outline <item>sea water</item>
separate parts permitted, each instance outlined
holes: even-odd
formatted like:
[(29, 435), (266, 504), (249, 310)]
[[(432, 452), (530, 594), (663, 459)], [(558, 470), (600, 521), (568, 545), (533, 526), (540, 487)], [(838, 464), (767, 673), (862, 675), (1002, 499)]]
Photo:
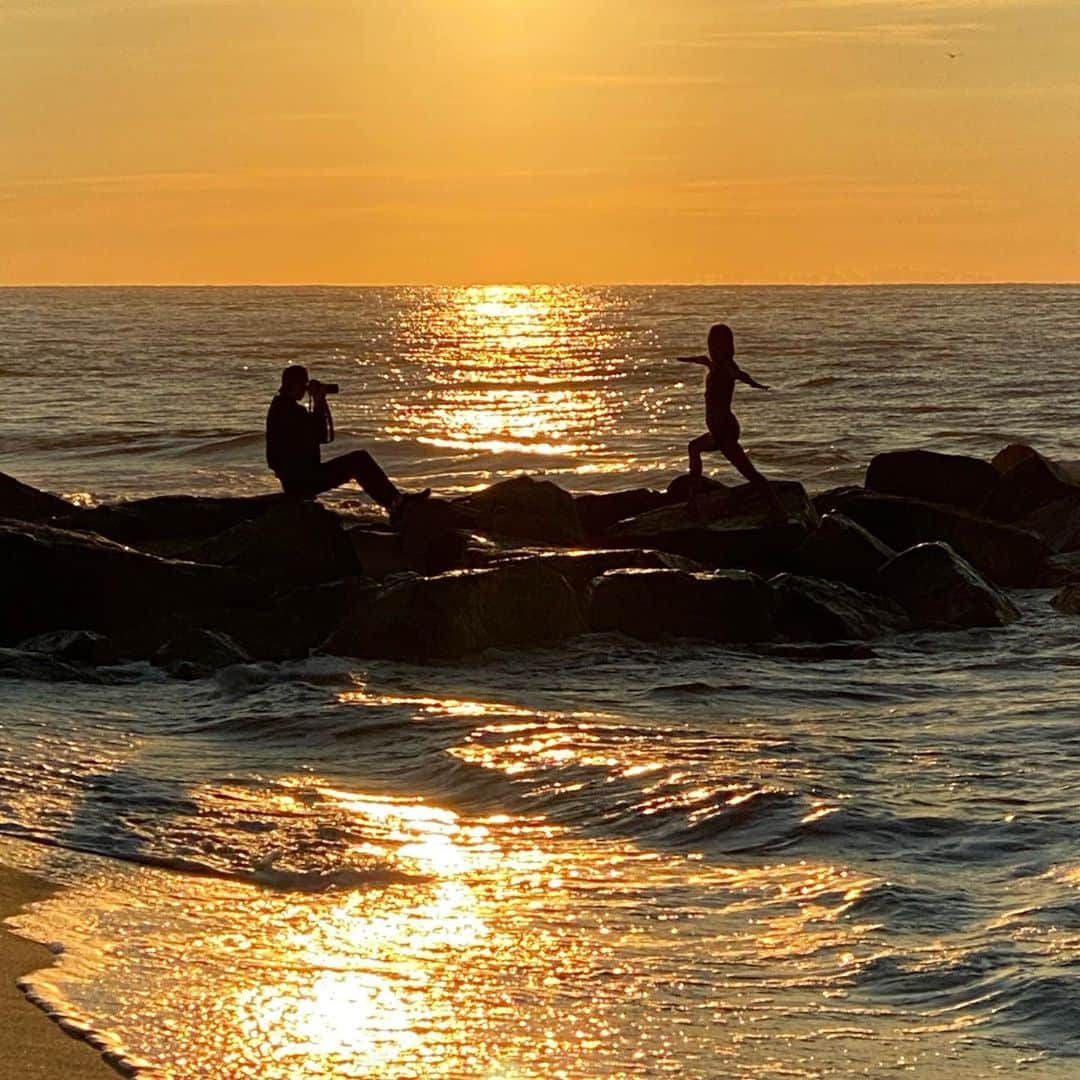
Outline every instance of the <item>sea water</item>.
[[(0, 859), (50, 875), (69, 887), (15, 921), (21, 932), (54, 945), (59, 963), (29, 980), (36, 999), (155, 1078), (462, 1077), (546, 1078), (1077, 1075), (1080, 1052), (1080, 624), (1054, 613), (1044, 591), (1018, 594), (1024, 618), (1004, 630), (904, 635), (875, 646), (875, 658), (807, 663), (684, 640), (649, 646), (611, 635), (424, 666), (333, 658), (233, 667), (206, 681), (176, 682), (144, 664), (107, 670), (96, 681), (0, 683)], [(811, 492), (858, 481), (875, 451), (915, 446), (988, 457), (1009, 442), (1027, 441), (1054, 458), (1080, 458), (1080, 287), (735, 288), (475, 287), (454, 289), (0, 289), (0, 470), (85, 503), (163, 493), (252, 494), (275, 489), (262, 461), (262, 422), (283, 365), (299, 362), (342, 389), (333, 403), (340, 451), (367, 447), (402, 484), (454, 495), (526, 470), (579, 492), (664, 484), (685, 468), (685, 443), (702, 430), (701, 371), (673, 358), (701, 352), (712, 321), (733, 325), (741, 365), (773, 389), (736, 393), (745, 445), (767, 476), (801, 480)], [(343, 506), (362, 497), (343, 489), (326, 500)]]

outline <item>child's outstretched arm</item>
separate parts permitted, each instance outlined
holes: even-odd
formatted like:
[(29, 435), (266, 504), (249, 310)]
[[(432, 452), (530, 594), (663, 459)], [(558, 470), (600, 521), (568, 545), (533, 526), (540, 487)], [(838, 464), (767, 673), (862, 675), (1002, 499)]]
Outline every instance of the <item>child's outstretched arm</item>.
[(694, 356), (682, 356), (674, 358), (679, 362), (694, 363), (705, 365), (709, 364), (709, 357), (706, 355), (696, 355)]
[(759, 382), (742, 369), (736, 366), (735, 375), (737, 379), (754, 388), (769, 390), (768, 386)]

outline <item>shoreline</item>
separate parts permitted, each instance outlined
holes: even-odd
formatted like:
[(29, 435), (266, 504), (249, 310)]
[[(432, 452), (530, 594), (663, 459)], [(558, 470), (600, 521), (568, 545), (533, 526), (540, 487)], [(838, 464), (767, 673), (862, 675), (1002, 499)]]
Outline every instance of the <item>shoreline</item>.
[(17, 985), (18, 979), (52, 964), (54, 956), (46, 946), (19, 936), (7, 928), (2, 920), (18, 913), (30, 903), (46, 898), (59, 887), (45, 879), (0, 864), (0, 1059), (10, 1071), (4, 1074), (24, 1080), (113, 1080), (121, 1073), (109, 1065), (102, 1053), (88, 1042), (66, 1031), (60, 1024), (32, 1002)]

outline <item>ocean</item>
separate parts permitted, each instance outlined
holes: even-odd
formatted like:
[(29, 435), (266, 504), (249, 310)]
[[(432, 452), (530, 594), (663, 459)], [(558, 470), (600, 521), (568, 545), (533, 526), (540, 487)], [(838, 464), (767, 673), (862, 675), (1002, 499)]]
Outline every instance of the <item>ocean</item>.
[[(873, 659), (806, 662), (687, 640), (648, 645), (611, 635), (424, 666), (318, 656), (299, 663), (235, 665), (212, 678), (181, 683), (144, 664), (108, 669), (98, 682), (0, 683), (0, 859), (67, 886), (13, 921), (18, 931), (52, 946), (58, 962), (29, 980), (39, 1003), (155, 1079), (540, 1078), (1078, 1075), (1080, 1059), (1080, 628), (1035, 591), (1015, 594), (1024, 618), (1005, 629), (899, 636), (876, 646)], [(767, 477), (800, 481), (812, 492), (859, 481), (873, 453), (912, 446), (985, 457), (1021, 441), (1058, 460), (1080, 459), (1080, 287), (483, 287), (0, 289), (0, 471), (85, 503), (166, 493), (255, 494), (276, 489), (263, 461), (263, 419), (283, 365), (304, 362), (321, 381), (337, 381), (335, 450), (368, 448), (404, 486), (455, 495), (525, 471), (577, 492), (664, 485), (685, 468), (686, 443), (703, 430), (701, 372), (672, 358), (701, 351), (713, 321), (733, 326), (740, 364), (772, 389), (736, 392), (744, 444)], [(705, 466), (723, 481), (737, 478), (715, 454)], [(324, 500), (343, 507), (363, 498), (343, 489)]]

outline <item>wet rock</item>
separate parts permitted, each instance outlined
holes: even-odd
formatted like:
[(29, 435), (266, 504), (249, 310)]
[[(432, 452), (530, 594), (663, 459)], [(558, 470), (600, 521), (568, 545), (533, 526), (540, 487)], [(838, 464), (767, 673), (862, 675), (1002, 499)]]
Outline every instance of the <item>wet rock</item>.
[(820, 523), (794, 555), (793, 564), (799, 571), (812, 576), (845, 583), (863, 590), (876, 588), (878, 583), (878, 570), (897, 553), (863, 527), (839, 512), (831, 512), (824, 515)]
[(49, 682), (96, 682), (100, 681), (91, 669), (68, 663), (47, 654), (28, 650), (9, 648), (0, 648), (0, 679), (20, 679)]
[(1060, 553), (1080, 550), (1080, 490), (1077, 493), (1044, 505), (1032, 511), (1015, 522), (1016, 526), (1041, 536), (1055, 552)]
[(693, 560), (663, 552), (632, 549), (552, 551), (521, 551), (504, 553), (494, 565), (520, 565), (524, 563), (545, 568), (559, 574), (570, 583), (584, 611), (587, 606), (587, 594), (592, 581), (608, 571), (615, 569), (670, 569), (694, 572), (706, 569)]
[(36, 522), (45, 522), (52, 518), (65, 516), (75, 511), (76, 507), (71, 503), (59, 497), (24, 484), (8, 474), (0, 473), (0, 518)]
[(990, 463), (975, 458), (916, 449), (877, 454), (871, 461), (866, 474), (866, 488), (875, 492), (919, 499), (927, 502), (947, 504), (978, 513), (993, 497), (999, 482), (999, 473)]
[(523, 475), (493, 485), (485, 490), (453, 501), (452, 505), (458, 525), (476, 532), (552, 544), (575, 545), (584, 543), (585, 535), (573, 497), (553, 483)]
[(774, 515), (769, 500), (760, 492), (749, 485), (709, 492), (701, 496), (694, 505), (678, 504), (651, 511), (622, 523), (608, 533), (605, 540), (608, 547), (620, 546), (658, 550), (691, 558), (708, 566), (721, 568), (777, 569), (783, 567), (818, 524), (818, 516), (800, 483), (781, 482), (772, 485), (784, 510), (778, 519)]
[(335, 580), (361, 574), (361, 565), (338, 516), (314, 501), (289, 500), (276, 506), (256, 519), (243, 522), (184, 551), (184, 557), (195, 562), (231, 567), (273, 582), (278, 588)]
[(1080, 583), (1075, 583), (1067, 586), (1059, 591), (1050, 601), (1053, 607), (1064, 614), (1080, 615)]
[(948, 544), (960, 555), (995, 583), (1015, 587), (1037, 587), (1045, 581), (1045, 561), (1053, 553), (1044, 540), (1032, 533), (941, 505), (903, 497), (855, 490), (835, 498), (835, 508), (898, 551), (925, 542), (941, 541)]
[(430, 499), (406, 502), (398, 525), (399, 547), (408, 568), (427, 575), (433, 575), (464, 567), (468, 546), (468, 535), (457, 527), (456, 513), (452, 504), (444, 500)]
[(103, 634), (86, 630), (69, 630), (63, 629), (42, 633), (21, 641), (19, 648), (37, 653), (44, 654), (69, 664), (81, 664), (93, 666), (105, 666), (119, 663), (122, 658), (114, 640)]
[(1080, 496), (1080, 478), (1068, 467), (1051, 461), (1027, 445), (1016, 444), (1007, 447), (994, 458), (992, 464), (999, 474), (999, 483), (988, 509), (989, 515), (1001, 521), (1012, 522), (1047, 504), (1070, 497)]
[(670, 502), (686, 502), (695, 496), (699, 498), (706, 494), (724, 492), (732, 490), (729, 486), (706, 475), (696, 478), (688, 473), (675, 477), (669, 484), (665, 493)]
[(866, 493), (866, 487), (854, 485), (845, 485), (835, 488), (829, 489), (814, 496), (811, 501), (818, 514), (822, 516), (839, 510), (845, 500), (852, 496)]
[(360, 578), (354, 578), (324, 584), (300, 587), (271, 599), (260, 607), (248, 607), (218, 613), (212, 621), (212, 626), (225, 632), (251, 656), (258, 660), (279, 661), (304, 658), (319, 649), (328, 636), (336, 630), (350, 613), (373, 602), (379, 591), (376, 581)]
[(647, 641), (675, 635), (724, 642), (747, 642), (768, 640), (776, 636), (774, 592), (762, 578), (750, 572), (735, 570), (689, 573), (677, 570), (620, 569), (607, 572), (593, 581), (589, 594), (588, 623), (593, 631), (617, 631)]
[(883, 591), (903, 608), (919, 628), (953, 629), (987, 626), (1003, 626), (1019, 618), (1019, 611), (1010, 599), (982, 577), (974, 567), (955, 552), (947, 543), (921, 543), (900, 553), (881, 569)]
[(668, 504), (674, 500), (669, 494), (646, 488), (640, 488), (609, 493), (580, 495), (574, 499), (581, 524), (589, 537), (598, 537), (622, 520), (633, 517)]
[(585, 628), (574, 591), (564, 577), (545, 567), (524, 563), (471, 571), (455, 571), (429, 578), (415, 578), (394, 583), (376, 594), (369, 602), (356, 606), (322, 646), (325, 651), (342, 655), (423, 661), (461, 657), (492, 647), (516, 647), (560, 640), (580, 633)]
[(848, 640), (869, 640), (910, 629), (911, 623), (903, 608), (890, 599), (858, 590), (837, 582), (782, 573), (769, 581), (777, 598), (776, 625), (782, 636), (793, 641), (825, 642)]
[(103, 505), (79, 510), (56, 523), (65, 528), (92, 532), (121, 543), (138, 546), (151, 542), (188, 541), (210, 537), (257, 518), (295, 500), (281, 494), (251, 497), (205, 497), (185, 495), (170, 495)]
[(191, 628), (164, 643), (152, 656), (153, 663), (178, 679), (196, 679), (208, 677), (218, 670), (235, 664), (250, 663), (253, 658), (224, 632), (200, 628)]
[(0, 591), (5, 601), (0, 607), (0, 642), (13, 642), (48, 630), (74, 628), (107, 632), (144, 623), (154, 612), (180, 613), (246, 603), (252, 599), (251, 581), (229, 570), (166, 559), (133, 550), (94, 535), (63, 530), (40, 524), (0, 522)]

